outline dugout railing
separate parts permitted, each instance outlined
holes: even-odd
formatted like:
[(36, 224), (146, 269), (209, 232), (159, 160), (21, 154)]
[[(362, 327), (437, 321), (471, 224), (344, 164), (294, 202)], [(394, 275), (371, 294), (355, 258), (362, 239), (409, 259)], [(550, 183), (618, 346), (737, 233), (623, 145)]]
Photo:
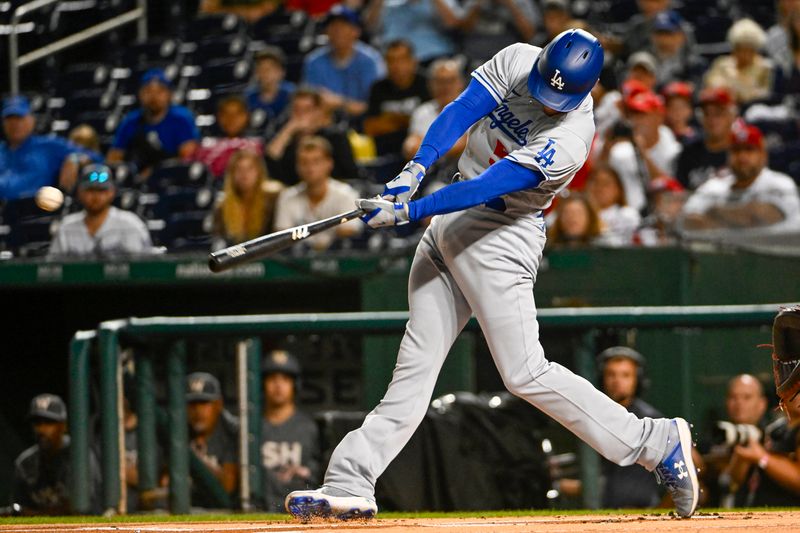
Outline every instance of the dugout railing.
[[(199, 317), (167, 317), (133, 318), (103, 322), (95, 331), (78, 331), (70, 343), (69, 380), (69, 411), (71, 442), (72, 481), (71, 494), (75, 513), (89, 513), (91, 495), (89, 474), (90, 434), (90, 359), (94, 348), (97, 352), (100, 396), (97, 408), (100, 421), (102, 488), (101, 500), (104, 509), (125, 513), (124, 451), (122, 420), (122, 354), (125, 347), (156, 341), (168, 346), (165, 356), (152, 353), (137, 356), (135, 364), (139, 491), (155, 488), (157, 483), (156, 428), (159, 411), (154, 394), (156, 379), (153, 372), (153, 357), (166, 357), (167, 412), (161, 414), (168, 429), (169, 506), (172, 513), (183, 514), (190, 511), (190, 459), (185, 401), (186, 351), (185, 339), (198, 336), (230, 339), (235, 342), (241, 424), (240, 452), (242, 465), (241, 502), (243, 509), (260, 496), (261, 474), (256, 461), (260, 439), (260, 335), (334, 332), (372, 335), (402, 332), (408, 319), (408, 312), (372, 312), (368, 313), (296, 314)], [(783, 304), (758, 305), (576, 308), (539, 309), (538, 318), (542, 330), (568, 330), (574, 340), (576, 372), (587, 378), (596, 372), (594, 358), (596, 333), (604, 329), (733, 328), (769, 326)], [(584, 507), (599, 507), (599, 456), (582, 443), (579, 452)], [(691, 354), (684, 342), (677, 342), (676, 355), (681, 361), (681, 374), (672, 378), (688, 383), (692, 372)], [(465, 328), (465, 332), (476, 332), (480, 327), (473, 316)], [(683, 412), (689, 412), (689, 398), (683, 398)], [(364, 369), (369, 366), (369, 356), (365, 350)]]

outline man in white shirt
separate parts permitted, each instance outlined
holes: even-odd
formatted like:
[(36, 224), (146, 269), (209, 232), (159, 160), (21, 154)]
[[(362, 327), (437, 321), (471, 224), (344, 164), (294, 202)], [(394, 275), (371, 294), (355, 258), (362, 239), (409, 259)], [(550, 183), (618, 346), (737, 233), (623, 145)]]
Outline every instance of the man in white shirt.
[[(359, 193), (347, 184), (330, 178), (333, 167), (333, 151), (329, 142), (320, 136), (311, 136), (301, 140), (297, 153), (297, 171), (301, 182), (281, 192), (277, 202), (274, 226), (277, 231), (313, 222), (352, 210), (355, 200), (359, 198)], [(363, 225), (358, 219), (305, 239), (314, 250), (321, 251), (330, 247), (336, 238), (348, 238), (356, 235), (362, 231)]]
[(618, 173), (624, 186), (628, 205), (642, 212), (647, 206), (646, 187), (651, 180), (663, 176), (673, 176), (676, 160), (681, 151), (681, 146), (669, 128), (663, 124), (665, 109), (663, 98), (647, 90), (625, 100), (627, 115), (632, 127), (632, 139), (617, 142), (610, 150), (608, 163)]
[(767, 153), (762, 132), (755, 126), (741, 124), (731, 132), (731, 148), (729, 158), (730, 172), (706, 182), (691, 196), (684, 207), (683, 229), (691, 231), (731, 229), (768, 228), (775, 231), (797, 230), (800, 222), (800, 198), (796, 185), (789, 176), (767, 168)]

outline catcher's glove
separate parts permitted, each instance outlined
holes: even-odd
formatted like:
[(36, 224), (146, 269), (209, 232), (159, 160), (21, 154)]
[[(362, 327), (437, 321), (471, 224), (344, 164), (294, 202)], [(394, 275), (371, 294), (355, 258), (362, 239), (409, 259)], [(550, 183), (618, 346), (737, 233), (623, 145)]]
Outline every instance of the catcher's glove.
[(800, 305), (782, 309), (774, 319), (772, 335), (773, 335), (773, 369), (777, 395), (779, 396), (781, 407), (794, 398), (800, 391)]

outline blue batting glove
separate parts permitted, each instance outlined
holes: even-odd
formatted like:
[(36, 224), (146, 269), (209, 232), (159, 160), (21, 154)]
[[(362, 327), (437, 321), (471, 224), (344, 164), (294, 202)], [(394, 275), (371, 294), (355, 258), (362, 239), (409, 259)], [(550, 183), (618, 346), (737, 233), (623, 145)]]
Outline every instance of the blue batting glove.
[(381, 196), (385, 199), (392, 201), (403, 203), (408, 203), (419, 186), (425, 175), (426, 169), (420, 164), (410, 160), (405, 166), (401, 172), (392, 180), (387, 183)]
[(394, 202), (380, 198), (374, 198), (370, 199), (358, 199), (355, 203), (358, 208), (368, 212), (360, 219), (373, 228), (379, 228), (405, 224), (409, 222), (408, 204), (399, 202)]

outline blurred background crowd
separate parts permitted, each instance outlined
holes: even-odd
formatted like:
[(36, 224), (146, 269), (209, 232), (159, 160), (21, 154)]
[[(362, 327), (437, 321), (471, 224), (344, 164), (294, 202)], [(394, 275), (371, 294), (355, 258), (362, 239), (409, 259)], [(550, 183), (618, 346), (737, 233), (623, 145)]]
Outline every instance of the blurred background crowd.
[[(148, 39), (139, 42), (131, 32), (117, 31), (23, 69), (21, 93), (3, 99), (3, 139), (0, 149), (0, 248), (4, 257), (102, 258), (159, 253), (203, 252), (352, 209), (354, 198), (377, 194), (415, 152), (432, 120), (465, 87), (472, 69), (509, 44), (524, 41), (540, 47), (566, 28), (583, 27), (601, 38), (606, 51), (606, 66), (593, 92), (597, 130), (589, 161), (548, 211), (549, 246), (670, 246), (692, 239), (777, 240), (786, 244), (800, 231), (798, 111), (800, 88), (800, 4), (797, 0), (755, 1), (607, 0), (350, 0), (344, 3), (267, 0), (206, 0), (150, 4)], [(18, 30), (22, 52), (72, 32), (101, 14), (125, 9), (125, 0), (99, 0), (87, 2), (63, 1)], [(357, 220), (292, 250), (296, 255), (339, 249), (372, 251), (413, 246), (426, 222), (390, 232), (370, 232)], [(422, 195), (450, 182), (465, 143), (464, 138), (429, 171)], [(58, 187), (66, 196), (62, 207), (47, 213), (33, 199), (42, 186)], [(8, 17), (19, 1), (0, 3), (0, 17)]]

